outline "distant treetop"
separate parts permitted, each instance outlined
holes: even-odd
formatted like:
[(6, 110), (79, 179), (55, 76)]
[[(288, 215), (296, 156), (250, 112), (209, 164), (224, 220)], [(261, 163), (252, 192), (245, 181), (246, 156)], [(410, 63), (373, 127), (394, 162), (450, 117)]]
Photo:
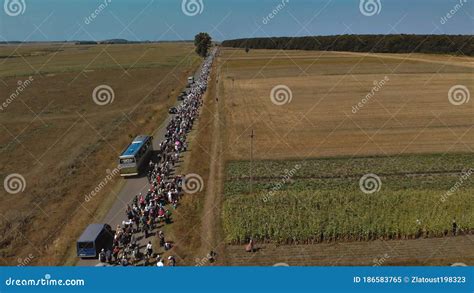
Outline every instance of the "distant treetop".
[(195, 37), (194, 43), (196, 47), (196, 53), (202, 57), (206, 57), (208, 53), (208, 51), (212, 44), (212, 38), (208, 35), (210, 34), (202, 32), (198, 34)]

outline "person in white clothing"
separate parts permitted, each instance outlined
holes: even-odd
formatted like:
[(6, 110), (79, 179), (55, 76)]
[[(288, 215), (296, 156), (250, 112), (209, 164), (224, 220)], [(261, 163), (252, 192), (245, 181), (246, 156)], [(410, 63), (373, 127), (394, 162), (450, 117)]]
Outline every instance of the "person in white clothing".
[(160, 256), (158, 254), (157, 258), (158, 260), (156, 266), (159, 267), (163, 267), (164, 265), (164, 264)]
[(153, 250), (151, 242), (149, 241), (146, 247), (147, 255), (150, 256), (153, 254)]

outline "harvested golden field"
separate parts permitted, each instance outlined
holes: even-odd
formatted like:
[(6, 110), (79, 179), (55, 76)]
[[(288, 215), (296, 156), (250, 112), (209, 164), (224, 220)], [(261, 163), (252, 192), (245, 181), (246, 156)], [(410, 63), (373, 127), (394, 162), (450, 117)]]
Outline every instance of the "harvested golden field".
[[(223, 49), (221, 59), (221, 78), (224, 82), (227, 119), (228, 150), (229, 159), (249, 159), (250, 143), (249, 136), (252, 128), (255, 132), (254, 147), (254, 157), (258, 159), (275, 159), (340, 156), (387, 155), (411, 153), (471, 152), (474, 148), (474, 108), (472, 100), (457, 106), (452, 104), (447, 96), (452, 86), (463, 85), (471, 92), (474, 78), (473, 66), (474, 58), (416, 54), (381, 54), (263, 50), (251, 50), (247, 54), (243, 50)], [(279, 92), (287, 94), (272, 102), (272, 88), (277, 96)]]
[[(13, 186), (9, 193), (2, 188), (0, 210), (0, 255), (4, 265), (16, 265), (28, 257), (32, 264), (57, 265), (63, 262), (69, 249), (87, 224), (99, 221), (115, 198), (114, 193), (120, 178), (115, 178), (100, 190), (99, 194), (88, 201), (83, 200), (116, 166), (118, 155), (131, 139), (138, 134), (152, 133), (166, 117), (168, 107), (175, 103), (177, 95), (184, 85), (187, 75), (193, 72), (200, 62), (191, 43), (167, 43), (163, 44), (104, 45), (95, 46), (64, 44), (0, 46), (0, 89), (1, 95), (0, 126), (2, 134), (0, 140), (0, 174), (3, 180), (13, 173), (20, 179), (20, 189)], [(109, 94), (93, 100), (93, 91), (99, 86), (110, 86)]]

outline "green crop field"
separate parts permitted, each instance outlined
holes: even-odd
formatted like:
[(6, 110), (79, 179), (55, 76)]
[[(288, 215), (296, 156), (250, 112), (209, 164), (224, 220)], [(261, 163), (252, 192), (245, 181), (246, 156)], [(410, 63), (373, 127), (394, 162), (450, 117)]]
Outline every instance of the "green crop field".
[[(474, 182), (471, 178), (474, 154), (447, 154), (441, 155), (432, 154), (385, 157), (314, 159), (302, 161), (258, 161), (253, 163), (253, 193), (249, 194), (250, 189), (249, 162), (243, 161), (232, 162), (227, 165), (225, 189), (226, 200), (223, 211), (223, 222), (227, 243), (243, 243), (250, 237), (262, 242), (275, 241), (279, 243), (307, 243), (338, 240), (402, 239), (420, 237), (436, 237), (451, 233), (452, 222), (454, 219), (461, 231), (468, 234), (474, 227)], [(369, 194), (364, 193), (359, 186), (360, 177), (369, 173), (376, 174), (380, 179), (379, 190)]]

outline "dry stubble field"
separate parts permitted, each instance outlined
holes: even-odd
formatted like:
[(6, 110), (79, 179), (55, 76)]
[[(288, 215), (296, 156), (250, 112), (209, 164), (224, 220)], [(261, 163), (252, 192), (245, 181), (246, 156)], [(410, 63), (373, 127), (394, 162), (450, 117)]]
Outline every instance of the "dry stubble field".
[[(465, 180), (459, 191), (451, 199), (452, 205), (441, 205), (439, 198), (459, 180), (462, 173), (473, 167), (474, 131), (474, 105), (471, 101), (459, 106), (452, 105), (448, 99), (448, 92), (453, 85), (465, 85), (473, 93), (474, 59), (439, 55), (367, 54), (363, 53), (257, 50), (252, 50), (247, 54), (244, 50), (224, 49), (220, 61), (220, 78), (224, 83), (226, 126), (226, 157), (227, 163), (223, 220), (225, 240), (229, 243), (241, 242), (241, 236), (259, 236), (261, 250), (252, 255), (244, 253), (241, 245), (227, 246), (226, 263), (233, 265), (269, 265), (279, 262), (320, 265), (346, 264), (426, 264), (445, 265), (455, 261), (474, 262), (473, 235), (433, 238), (449, 234), (451, 219), (462, 222), (464, 234), (469, 234), (472, 227), (472, 179)], [(372, 212), (371, 200), (359, 191), (358, 178), (370, 170), (374, 161), (382, 180), (382, 190), (376, 203), (385, 208), (385, 212)], [(314, 235), (308, 238), (306, 228), (308, 211), (301, 211), (297, 204), (305, 201), (309, 191), (325, 214), (321, 218)], [(286, 85), (291, 90), (291, 101), (278, 106), (271, 102), (271, 90), (278, 85)], [(249, 195), (249, 181), (250, 133), (252, 129), (255, 133), (253, 156), (256, 161), (254, 193)], [(367, 204), (364, 209), (331, 210), (346, 200), (357, 200), (358, 194)], [(287, 171), (295, 166), (295, 162), (317, 167), (286, 180)], [(353, 109), (381, 80), (385, 80), (363, 106)], [(357, 226), (362, 220), (371, 222), (370, 217), (376, 222), (371, 227)], [(319, 242), (312, 245), (281, 245), (289, 242), (302, 243)], [(287, 203), (292, 210), (286, 210), (284, 197), (294, 195)], [(439, 210), (443, 211), (443, 220), (434, 217)], [(354, 238), (356, 232), (364, 229), (366, 234)], [(285, 221), (285, 211), (294, 212)], [(283, 223), (274, 228), (270, 222)], [(392, 201), (390, 196), (398, 196), (397, 201)], [(245, 221), (239, 222), (239, 217), (246, 217)], [(396, 206), (408, 202), (409, 206)], [(277, 186), (278, 190), (268, 195)], [(335, 197), (328, 201), (324, 197)], [(262, 203), (263, 198), (270, 204)]]
[[(474, 107), (472, 102), (461, 107), (452, 106), (448, 100), (448, 91), (453, 85), (462, 84), (471, 87), (474, 77), (472, 60), (454, 65), (389, 58), (359, 56), (352, 53), (280, 51), (266, 51), (262, 57), (262, 52), (251, 51), (246, 60), (244, 51), (224, 50), (223, 65), (229, 120), (230, 159), (248, 159), (248, 139), (242, 139), (253, 129), (256, 135), (254, 155), (260, 159), (339, 156), (384, 155), (388, 154), (469, 151), (474, 147), (473, 111)], [(293, 95), (290, 103), (280, 106), (273, 104), (270, 98), (272, 88), (279, 85), (288, 85)], [(357, 104), (371, 91), (375, 81), (381, 81), (386, 77), (390, 80), (354, 115), (351, 108)], [(443, 60), (441, 56), (421, 56), (416, 59), (432, 60)], [(445, 61), (449, 61), (449, 57), (444, 57)]]
[[(178, 43), (163, 44), (101, 45), (44, 44), (0, 47), (0, 82), (1, 102), (8, 101), (0, 112), (1, 138), (0, 174), (3, 181), (10, 174), (17, 173), (25, 178), (25, 190), (15, 194), (7, 193), (2, 187), (0, 202), (0, 259), (3, 265), (33, 264), (52, 265), (63, 264), (78, 236), (89, 223), (100, 220), (114, 199), (113, 190), (119, 188), (120, 178), (115, 178), (102, 189), (99, 194), (87, 202), (84, 198), (117, 166), (117, 157), (133, 136), (143, 133), (151, 133), (166, 118), (168, 106), (174, 104), (177, 95), (184, 85), (186, 78), (200, 63), (192, 44)], [(112, 103), (100, 106), (93, 102), (92, 92), (98, 85), (108, 85), (113, 89), (115, 96)], [(16, 92), (20, 82), (30, 78), (31, 82), (12, 100), (9, 96)]]

